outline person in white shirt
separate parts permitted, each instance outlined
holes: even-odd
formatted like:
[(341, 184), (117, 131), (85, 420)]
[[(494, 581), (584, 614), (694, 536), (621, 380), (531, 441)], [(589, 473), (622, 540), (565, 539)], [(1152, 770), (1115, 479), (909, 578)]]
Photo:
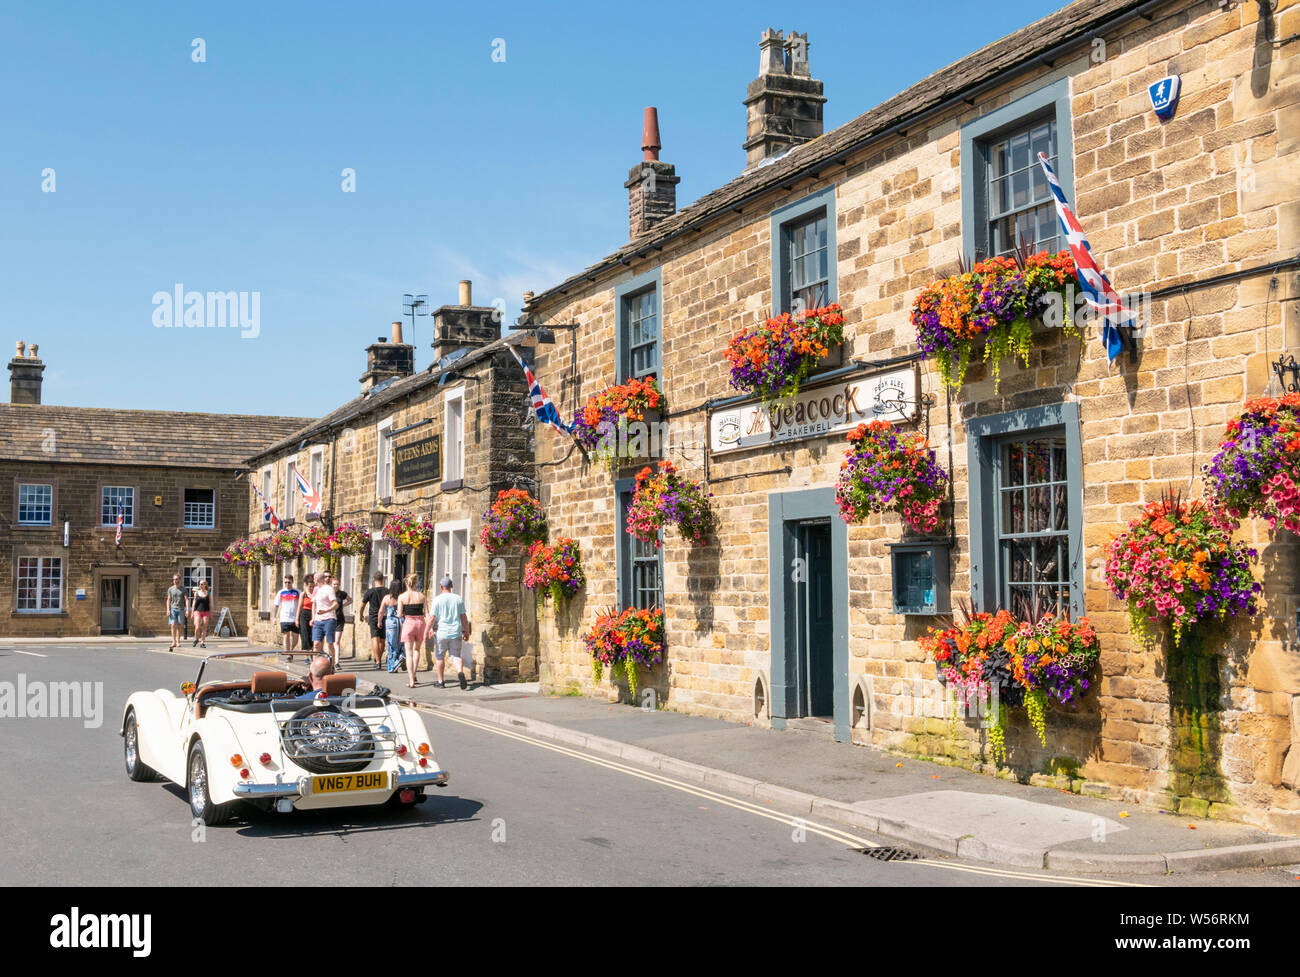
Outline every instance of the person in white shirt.
[[(293, 652), (296, 646), (299, 632), (298, 621), (298, 610), (301, 594), (294, 586), (294, 577), (286, 574), (282, 588), (277, 594), (273, 608), (278, 610), (278, 616), (285, 654)], [(310, 637), (304, 636), (304, 648)]]
[(336, 639), (338, 600), (336, 591), (332, 585), (333, 579), (329, 573), (318, 574), (318, 585), (312, 594), (312, 638), (314, 650), (328, 655), (332, 661), (337, 662), (337, 650)]

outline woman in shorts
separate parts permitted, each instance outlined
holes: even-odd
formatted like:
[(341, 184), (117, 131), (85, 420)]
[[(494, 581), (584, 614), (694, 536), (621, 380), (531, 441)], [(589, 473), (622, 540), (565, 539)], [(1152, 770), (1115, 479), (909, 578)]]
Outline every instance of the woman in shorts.
[(206, 648), (205, 640), (210, 626), (211, 604), (211, 596), (206, 578), (201, 579), (192, 599), (192, 612), (195, 625), (195, 634), (194, 645), (199, 647)]
[(419, 576), (415, 573), (409, 573), (405, 579), (406, 590), (399, 596), (397, 603), (397, 616), (402, 619), (401, 630), (401, 639), (404, 646), (409, 679), (408, 687), (413, 688), (417, 687), (416, 672), (426, 636), (426, 595), (418, 590)]

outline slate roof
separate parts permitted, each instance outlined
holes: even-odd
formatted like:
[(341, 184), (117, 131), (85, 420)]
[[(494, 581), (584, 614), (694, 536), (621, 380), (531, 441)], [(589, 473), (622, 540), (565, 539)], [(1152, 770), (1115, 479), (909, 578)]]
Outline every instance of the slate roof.
[(868, 142), (952, 99), (997, 80), (1002, 74), (1031, 64), (1058, 45), (1091, 37), (1103, 26), (1148, 4), (1150, 0), (1079, 0), (1003, 38), (934, 73), (895, 96), (841, 126), (776, 158), (772, 163), (747, 170), (723, 186), (703, 196), (597, 262), (534, 297), (526, 312), (617, 266), (626, 265), (688, 229), (780, 186), (815, 175), (835, 158), (863, 149)]
[[(244, 458), (309, 422), (306, 418), (10, 404), (0, 404), (0, 460), (64, 463), (155, 465), (171, 467), (236, 469), (244, 467)], [(46, 450), (53, 431), (52, 451)]]

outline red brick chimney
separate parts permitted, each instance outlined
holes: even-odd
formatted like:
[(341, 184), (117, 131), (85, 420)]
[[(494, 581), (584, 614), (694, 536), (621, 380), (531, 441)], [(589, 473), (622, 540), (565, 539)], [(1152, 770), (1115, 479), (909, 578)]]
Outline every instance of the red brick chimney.
[(629, 191), (629, 224), (630, 238), (634, 239), (648, 232), (659, 222), (676, 212), (676, 186), (681, 180), (676, 176), (674, 165), (659, 161), (661, 143), (656, 107), (647, 107), (644, 112), (642, 143), (643, 159), (630, 169), (625, 186)]

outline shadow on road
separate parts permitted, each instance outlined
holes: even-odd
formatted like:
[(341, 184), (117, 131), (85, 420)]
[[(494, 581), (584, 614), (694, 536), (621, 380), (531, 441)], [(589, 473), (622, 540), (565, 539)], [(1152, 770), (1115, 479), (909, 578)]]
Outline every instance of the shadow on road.
[[(405, 808), (383, 806), (302, 811), (280, 814), (262, 811), (245, 803), (236, 810), (228, 828), (245, 837), (287, 838), (360, 833), (429, 827), (438, 824), (474, 821), (483, 806), (482, 802), (446, 793), (430, 793), (423, 804)], [(174, 784), (162, 784), (166, 791), (188, 806), (188, 796), (185, 790)]]

